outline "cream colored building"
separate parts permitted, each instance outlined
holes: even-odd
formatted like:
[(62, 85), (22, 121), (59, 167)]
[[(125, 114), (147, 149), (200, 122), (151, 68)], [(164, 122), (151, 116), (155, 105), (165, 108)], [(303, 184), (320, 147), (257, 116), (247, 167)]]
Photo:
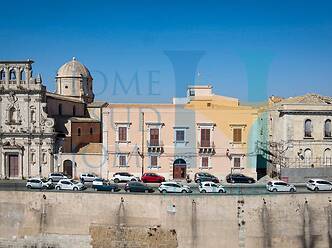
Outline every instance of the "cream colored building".
[(108, 158), (108, 175), (121, 171), (127, 171), (139, 176), (144, 172), (155, 172), (164, 176), (168, 179), (182, 179), (189, 175), (192, 179), (195, 172), (206, 171), (224, 179), (226, 175), (234, 171), (243, 173), (250, 176), (256, 177), (256, 165), (248, 144), (248, 139), (252, 124), (257, 117), (257, 111), (254, 107), (240, 105), (239, 99), (215, 95), (212, 91), (212, 86), (189, 86), (186, 98), (174, 99), (172, 104), (109, 104), (108, 108), (104, 108), (103, 131), (104, 151)]

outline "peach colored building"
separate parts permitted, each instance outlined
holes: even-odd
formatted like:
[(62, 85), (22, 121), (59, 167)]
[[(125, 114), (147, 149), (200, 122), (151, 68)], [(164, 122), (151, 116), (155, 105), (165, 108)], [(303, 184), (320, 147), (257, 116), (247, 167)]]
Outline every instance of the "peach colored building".
[(256, 119), (258, 114), (257, 108), (240, 104), (238, 99), (213, 94), (212, 87), (208, 86), (189, 86), (186, 98), (175, 98), (171, 104), (109, 104), (103, 111), (103, 149), (108, 161), (107, 174), (110, 178), (113, 173), (121, 171), (127, 171), (139, 176), (144, 172), (155, 172), (164, 176), (168, 179), (184, 179), (188, 174), (192, 179), (195, 172), (206, 171), (224, 179), (226, 175), (233, 171), (240, 172), (250, 176), (256, 177), (256, 165), (254, 148), (248, 145), (252, 126)]

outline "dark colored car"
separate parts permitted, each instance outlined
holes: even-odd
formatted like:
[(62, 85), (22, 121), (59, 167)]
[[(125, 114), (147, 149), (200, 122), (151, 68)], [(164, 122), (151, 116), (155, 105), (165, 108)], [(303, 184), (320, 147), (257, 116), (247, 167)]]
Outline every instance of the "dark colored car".
[(160, 183), (165, 181), (165, 178), (164, 177), (159, 175), (155, 173), (144, 173), (142, 177), (141, 176), (141, 181), (145, 183)]
[(209, 173), (205, 172), (199, 172), (197, 173), (196, 173), (194, 177), (194, 181), (197, 183), (199, 183), (207, 181), (211, 181), (215, 183), (219, 183), (220, 182), (218, 178), (215, 176)]
[(153, 193), (154, 191), (154, 189), (149, 186), (146, 185), (146, 184), (139, 182), (128, 182), (125, 186), (125, 191), (128, 192), (138, 192)]
[(94, 185), (93, 188), (97, 191), (106, 191), (117, 192), (121, 190), (117, 184), (112, 184), (104, 183), (101, 185)]
[(246, 176), (242, 174), (230, 174), (226, 176), (226, 181), (229, 183), (255, 183), (255, 179), (251, 177)]

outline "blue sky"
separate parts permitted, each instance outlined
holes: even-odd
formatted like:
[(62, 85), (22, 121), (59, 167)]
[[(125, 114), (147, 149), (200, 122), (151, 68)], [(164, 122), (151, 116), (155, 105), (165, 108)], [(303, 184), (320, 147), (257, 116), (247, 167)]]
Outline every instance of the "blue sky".
[[(56, 1), (15, 1), (15, 5), (8, 1), (2, 3), (2, 12), (0, 26), (0, 59), (31, 59), (35, 61), (34, 72), (42, 74), (43, 80), (50, 91), (54, 91), (54, 79), (57, 69), (74, 56), (89, 68), (94, 78), (94, 87), (96, 98), (113, 102), (167, 102), (174, 96), (184, 96), (185, 86), (189, 84), (211, 83), (216, 93), (239, 98), (242, 101), (260, 101), (270, 95), (292, 96), (313, 92), (325, 95), (332, 95), (332, 1), (248, 1), (125, 1), (70, 1), (58, 0)], [(178, 55), (170, 58), (169, 53)], [(133, 81), (132, 87), (128, 88)], [(191, 56), (197, 54), (201, 56)]]

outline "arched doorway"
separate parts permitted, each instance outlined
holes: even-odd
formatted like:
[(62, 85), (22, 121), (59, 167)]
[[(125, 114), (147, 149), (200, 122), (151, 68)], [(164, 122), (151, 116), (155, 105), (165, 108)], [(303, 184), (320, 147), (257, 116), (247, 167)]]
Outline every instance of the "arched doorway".
[(186, 177), (186, 167), (187, 169), (186, 161), (183, 159), (176, 159), (173, 164), (173, 179), (185, 179)]
[(73, 162), (70, 160), (65, 160), (63, 164), (63, 173), (70, 177), (71, 179), (73, 175)]

